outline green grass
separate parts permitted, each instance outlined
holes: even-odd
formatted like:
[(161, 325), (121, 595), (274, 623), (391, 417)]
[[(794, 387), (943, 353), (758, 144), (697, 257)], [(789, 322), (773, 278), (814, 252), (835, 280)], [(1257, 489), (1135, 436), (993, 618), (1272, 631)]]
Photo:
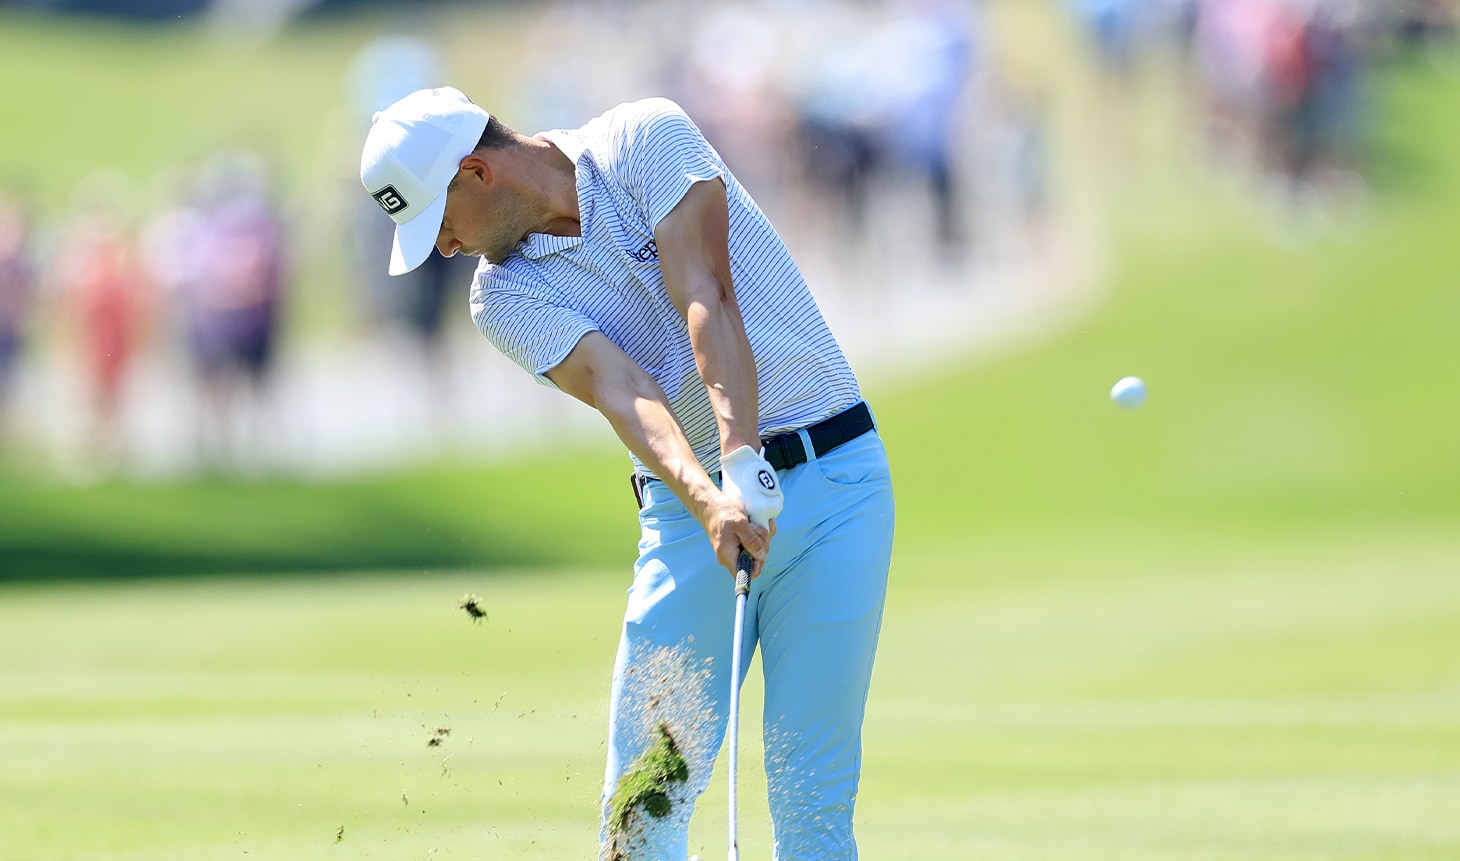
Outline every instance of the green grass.
[[(896, 859), (1396, 859), (1460, 858), (1460, 667), (1460, 547), (1445, 533), (1375, 531), (1230, 545), (1191, 535), (1127, 544), (1100, 533), (1047, 534), (1038, 545), (1016, 536), (988, 536), (899, 555), (869, 712), (858, 829), (865, 857)], [(81, 585), (7, 585), (0, 593), (0, 831), (13, 861), (238, 858), (590, 858), (594, 852), (607, 679), (627, 575), (617, 568), (549, 571)], [(757, 761), (759, 692), (754, 670), (746, 695), (741, 822), (744, 857), (769, 857), (763, 776)], [(692, 846), (706, 858), (724, 850), (723, 772), (692, 825)], [(455, 604), (466, 591), (480, 595), (491, 617), (477, 626)], [(436, 726), (453, 730), (438, 748), (426, 744)]]
[[(603, 673), (594, 659), (615, 643), (612, 616), (600, 612), (606, 591), (586, 588), (584, 577), (564, 571), (557, 583), (569, 593), (554, 597), (537, 578), (498, 579), (485, 591), (476, 576), (276, 582), (229, 581), (8, 591), (4, 602), (5, 690), (0, 723), (7, 755), (0, 829), (8, 858), (123, 858), (324, 857), (424, 857), (432, 846), (517, 855), (542, 835), (580, 832), (600, 764), (595, 699)], [(486, 594), (492, 622), (474, 626), (454, 602), (469, 587)], [(451, 726), (453, 733), (439, 748), (425, 744), (435, 726)], [(339, 825), (346, 825), (345, 842), (332, 846)]]

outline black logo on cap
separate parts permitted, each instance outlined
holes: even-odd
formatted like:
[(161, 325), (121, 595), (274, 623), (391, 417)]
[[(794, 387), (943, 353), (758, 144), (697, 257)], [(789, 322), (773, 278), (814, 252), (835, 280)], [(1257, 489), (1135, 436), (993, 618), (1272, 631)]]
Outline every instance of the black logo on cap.
[(371, 195), (387, 214), (394, 215), (407, 207), (408, 203), (399, 193), (393, 185), (388, 185)]
[(776, 486), (775, 477), (768, 471), (763, 469), (758, 472), (758, 479), (765, 489), (770, 490), (774, 490)]

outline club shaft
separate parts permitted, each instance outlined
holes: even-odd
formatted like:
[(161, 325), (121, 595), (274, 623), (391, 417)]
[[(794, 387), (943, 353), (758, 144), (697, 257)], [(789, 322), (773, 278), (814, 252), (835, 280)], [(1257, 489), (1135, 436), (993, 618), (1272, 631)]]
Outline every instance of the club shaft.
[(736, 604), (731, 656), (728, 744), (728, 781), (729, 861), (738, 861), (737, 798), (740, 679), (745, 615), (753, 560), (749, 553), (742, 549), (738, 556), (735, 592)]

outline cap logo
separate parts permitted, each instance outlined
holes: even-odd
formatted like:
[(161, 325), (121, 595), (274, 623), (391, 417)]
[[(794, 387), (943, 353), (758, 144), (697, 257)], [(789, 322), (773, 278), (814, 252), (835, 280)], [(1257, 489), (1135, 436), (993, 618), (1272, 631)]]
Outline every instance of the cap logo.
[(408, 203), (399, 193), (393, 185), (388, 185), (376, 192), (372, 196), (388, 215), (394, 215), (407, 207)]

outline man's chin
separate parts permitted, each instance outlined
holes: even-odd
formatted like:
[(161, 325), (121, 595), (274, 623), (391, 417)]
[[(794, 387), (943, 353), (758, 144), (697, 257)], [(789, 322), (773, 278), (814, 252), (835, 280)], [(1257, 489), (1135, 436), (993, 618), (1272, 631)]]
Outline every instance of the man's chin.
[(465, 249), (460, 249), (459, 254), (479, 260), (485, 259), (493, 263), (500, 263), (501, 261), (495, 258), (488, 252), (479, 250), (469, 251)]

